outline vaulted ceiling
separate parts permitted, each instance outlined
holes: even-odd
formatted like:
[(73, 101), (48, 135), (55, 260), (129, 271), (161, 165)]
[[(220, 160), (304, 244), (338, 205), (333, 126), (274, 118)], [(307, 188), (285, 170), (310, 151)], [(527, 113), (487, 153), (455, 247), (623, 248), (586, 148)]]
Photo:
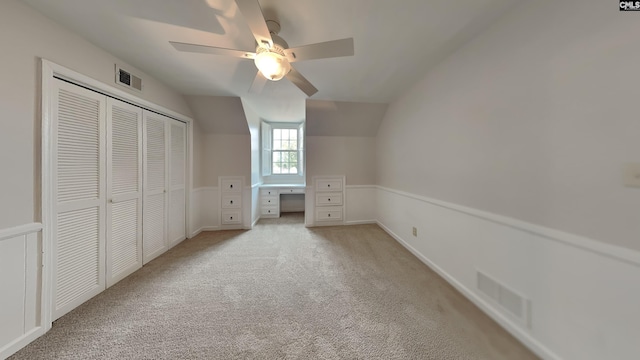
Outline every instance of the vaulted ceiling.
[[(425, 72), (522, 0), (258, 0), (266, 18), (278, 20), (282, 28), (279, 35), (287, 41), (291, 47), (350, 37), (354, 38), (356, 56), (295, 62), (295, 67), (320, 91), (311, 98), (317, 100), (378, 103), (389, 103), (425, 74)], [(237, 96), (250, 99), (257, 110), (266, 113), (291, 110), (299, 111), (300, 106), (282, 106), (284, 102), (303, 102), (307, 97), (289, 81), (269, 82), (259, 95), (248, 94), (248, 90), (257, 71), (251, 60), (220, 56), (178, 52), (168, 42), (175, 41), (254, 51), (255, 41), (234, 0), (23, 0), (46, 15), (116, 56), (148, 73), (186, 95), (207, 96)], [(284, 117), (294, 118), (301, 115), (280, 113)], [(269, 99), (277, 100), (275, 108)]]

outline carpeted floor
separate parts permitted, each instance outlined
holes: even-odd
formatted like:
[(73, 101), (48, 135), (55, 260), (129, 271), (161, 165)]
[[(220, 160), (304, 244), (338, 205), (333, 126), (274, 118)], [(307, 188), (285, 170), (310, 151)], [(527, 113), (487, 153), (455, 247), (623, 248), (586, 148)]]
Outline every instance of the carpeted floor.
[(14, 355), (12, 359), (490, 359), (536, 359), (532, 354), (376, 225), (317, 228), (305, 229), (302, 214), (286, 214), (281, 219), (261, 220), (253, 230), (208, 232), (182, 243), (125, 279), (56, 321), (49, 332)]

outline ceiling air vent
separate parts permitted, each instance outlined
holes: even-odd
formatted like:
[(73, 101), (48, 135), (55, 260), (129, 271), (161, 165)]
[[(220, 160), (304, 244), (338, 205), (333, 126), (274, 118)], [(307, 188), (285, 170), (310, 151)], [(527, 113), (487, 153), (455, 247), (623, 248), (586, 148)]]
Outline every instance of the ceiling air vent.
[(120, 66), (116, 65), (116, 70), (115, 79), (116, 83), (125, 87), (138, 91), (142, 91), (142, 79), (139, 77), (133, 74), (129, 71), (122, 69)]

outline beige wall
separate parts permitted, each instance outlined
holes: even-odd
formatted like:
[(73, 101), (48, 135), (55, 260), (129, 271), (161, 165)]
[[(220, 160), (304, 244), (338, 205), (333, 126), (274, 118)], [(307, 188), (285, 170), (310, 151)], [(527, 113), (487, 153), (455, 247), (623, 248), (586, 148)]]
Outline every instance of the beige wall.
[(375, 184), (375, 153), (376, 138), (372, 137), (326, 136), (306, 136), (306, 167), (307, 183), (311, 184), (313, 176), (324, 175), (346, 175), (346, 181), (348, 185), (368, 185)]
[(621, 164), (628, 162), (640, 163), (640, 122), (637, 109), (640, 72), (635, 71), (640, 63), (640, 43), (634, 34), (640, 33), (639, 17), (618, 11), (617, 3), (597, 0), (556, 1), (546, 0), (526, 2), (431, 71), (415, 86), (390, 105), (378, 132), (378, 184), (384, 186), (500, 214), (621, 246), (640, 250), (639, 189), (622, 187)]
[[(3, 72), (0, 90), (0, 169), (0, 229), (28, 223), (39, 219), (39, 202), (38, 198), (40, 165), (39, 161), (41, 118), (39, 106), (40, 100), (40, 58), (44, 58), (108, 84), (114, 84), (114, 63), (127, 64), (58, 25), (26, 5), (16, 0), (2, 0), (0, 4), (0, 46), (3, 50), (0, 61)], [(135, 95), (180, 113), (191, 116), (190, 110), (181, 95), (140, 71), (146, 83), (144, 93), (134, 93)]]
[(218, 176), (245, 176), (245, 186), (252, 185), (248, 182), (251, 180), (251, 138), (250, 134), (244, 135), (218, 134), (204, 134), (204, 159), (203, 163), (204, 167), (204, 186), (218, 186)]
[(261, 124), (261, 119), (255, 110), (251, 107), (250, 102), (246, 102), (243, 98), (242, 103), (246, 118), (246, 122), (249, 128), (251, 139), (251, 185), (262, 183), (262, 178), (260, 170), (261, 158), (260, 160), (261, 151), (260, 140), (261, 132), (260, 128)]
[(204, 186), (205, 182), (204, 167), (204, 134), (198, 121), (192, 121), (193, 133), (193, 189), (198, 188)]

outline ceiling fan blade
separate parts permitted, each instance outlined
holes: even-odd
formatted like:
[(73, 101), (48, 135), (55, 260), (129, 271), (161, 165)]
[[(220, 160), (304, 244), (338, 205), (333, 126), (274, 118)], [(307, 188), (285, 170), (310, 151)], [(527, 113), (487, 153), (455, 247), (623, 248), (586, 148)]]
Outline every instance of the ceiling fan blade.
[(318, 90), (300, 73), (296, 69), (292, 67), (290, 71), (285, 77), (290, 81), (306, 94), (309, 98), (310, 97), (315, 94)]
[(288, 58), (289, 62), (326, 58), (350, 56), (354, 56), (354, 43), (353, 38), (336, 40), (291, 48), (284, 51)]
[(235, 0), (236, 3), (241, 13), (247, 22), (258, 44), (263, 45), (268, 48), (273, 47), (273, 41), (262, 12), (258, 0)]
[(249, 90), (249, 93), (257, 94), (261, 93), (268, 80), (268, 79), (264, 77), (260, 71), (258, 71)]
[(175, 42), (170, 41), (170, 43), (176, 50), (186, 52), (209, 54), (230, 56), (248, 59), (254, 59), (256, 55), (255, 53), (238, 50), (222, 48), (204, 45), (191, 44), (187, 43)]

